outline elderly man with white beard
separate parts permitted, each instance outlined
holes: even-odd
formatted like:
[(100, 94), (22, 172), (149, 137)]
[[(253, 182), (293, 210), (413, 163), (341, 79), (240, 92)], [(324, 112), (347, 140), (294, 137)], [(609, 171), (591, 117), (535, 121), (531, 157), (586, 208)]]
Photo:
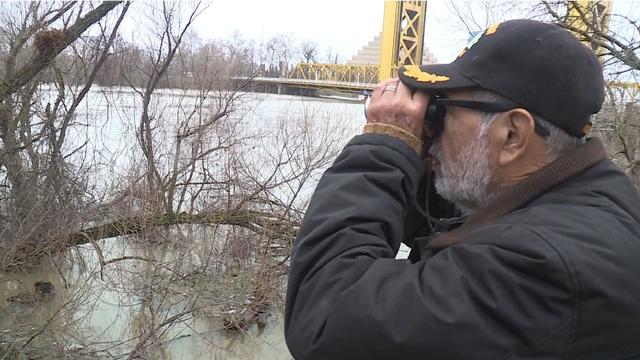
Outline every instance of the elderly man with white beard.
[[(363, 134), (355, 137), (321, 178), (302, 223), (291, 257), (285, 316), (285, 335), (290, 351), (298, 359), (640, 359), (640, 260), (640, 197), (625, 174), (608, 160), (601, 140), (588, 137), (593, 115), (600, 110), (605, 95), (602, 69), (594, 54), (560, 26), (528, 20), (513, 20), (491, 26), (474, 38), (452, 63), (402, 67), (398, 77), (378, 84), (370, 97)], [(469, 215), (457, 228), (431, 210), (451, 207), (433, 206), (439, 195)], [(394, 258), (402, 241), (412, 248), (409, 259), (398, 260)], [(435, 172), (434, 184), (430, 182), (431, 168)]]

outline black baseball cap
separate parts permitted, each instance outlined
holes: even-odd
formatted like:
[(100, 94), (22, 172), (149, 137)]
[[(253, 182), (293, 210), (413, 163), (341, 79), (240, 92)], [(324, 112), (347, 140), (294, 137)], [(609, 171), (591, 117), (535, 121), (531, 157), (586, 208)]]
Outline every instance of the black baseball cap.
[(492, 91), (563, 129), (573, 136), (585, 137), (591, 128), (591, 115), (599, 111), (604, 100), (604, 82), (602, 68), (595, 54), (568, 31), (558, 25), (523, 19), (518, 19), (495, 24), (480, 33), (465, 47), (454, 61), (448, 64), (410, 65), (399, 68), (399, 78), (407, 87), (433, 92), (465, 88), (480, 88)]

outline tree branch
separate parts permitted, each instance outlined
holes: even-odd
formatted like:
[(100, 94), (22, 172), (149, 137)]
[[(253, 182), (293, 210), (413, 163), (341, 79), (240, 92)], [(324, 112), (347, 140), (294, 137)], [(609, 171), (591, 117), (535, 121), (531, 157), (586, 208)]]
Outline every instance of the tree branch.
[(218, 224), (231, 225), (243, 227), (255, 232), (263, 232), (274, 238), (294, 238), (297, 231), (297, 224), (291, 222), (275, 219), (272, 215), (255, 211), (241, 210), (232, 212), (213, 212), (194, 214), (183, 213), (177, 214), (168, 214), (145, 216), (138, 216), (116, 220), (112, 222), (86, 229), (70, 235), (67, 240), (67, 244), (71, 246), (83, 244), (98, 240), (107, 238), (140, 233), (158, 227), (182, 224)]
[(31, 80), (48, 65), (50, 61), (54, 58), (68, 46), (76, 40), (91, 26), (99, 21), (123, 1), (105, 1), (95, 9), (89, 12), (83, 17), (79, 19), (71, 26), (67, 29), (63, 31), (64, 36), (61, 40), (45, 50), (38, 50), (33, 58), (15, 74), (12, 78), (0, 83), (0, 101), (4, 101), (6, 97), (12, 94)]

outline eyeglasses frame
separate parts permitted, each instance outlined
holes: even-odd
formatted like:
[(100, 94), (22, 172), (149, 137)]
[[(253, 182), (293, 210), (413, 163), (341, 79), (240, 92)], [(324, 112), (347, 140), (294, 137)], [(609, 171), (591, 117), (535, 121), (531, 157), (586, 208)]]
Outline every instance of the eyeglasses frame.
[[(512, 106), (489, 102), (471, 100), (453, 99), (449, 99), (441, 95), (436, 95), (431, 97), (429, 106), (426, 113), (425, 120), (425, 125), (433, 132), (432, 136), (438, 136), (444, 130), (444, 120), (446, 113), (446, 107), (449, 106), (465, 108), (479, 111), (487, 113), (501, 113), (520, 108), (517, 106)], [(540, 137), (547, 137), (550, 133), (548, 129), (542, 125), (534, 118), (534, 130)]]

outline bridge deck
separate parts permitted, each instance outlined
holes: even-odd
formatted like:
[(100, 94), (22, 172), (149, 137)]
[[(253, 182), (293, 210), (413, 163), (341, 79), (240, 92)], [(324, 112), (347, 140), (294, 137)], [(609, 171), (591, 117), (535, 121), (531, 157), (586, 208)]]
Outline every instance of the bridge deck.
[(361, 92), (374, 89), (375, 84), (367, 83), (344, 82), (340, 81), (315, 80), (301, 79), (279, 78), (257, 77), (252, 78), (246, 77), (233, 77), (234, 80), (250, 81), (256, 83), (261, 84), (284, 85), (298, 87), (331, 89), (355, 92)]

